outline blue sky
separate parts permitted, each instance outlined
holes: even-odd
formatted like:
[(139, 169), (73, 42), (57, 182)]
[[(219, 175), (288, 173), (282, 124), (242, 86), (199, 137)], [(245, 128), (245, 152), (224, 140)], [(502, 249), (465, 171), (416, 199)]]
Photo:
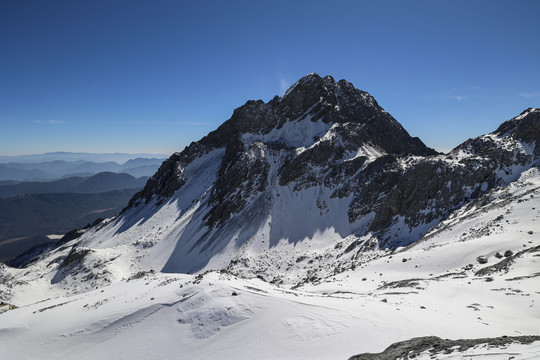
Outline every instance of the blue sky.
[(540, 107), (540, 1), (209, 1), (139, 0), (45, 1), (3, 0), (0, 6), (0, 156), (56, 151), (172, 153), (197, 140), (229, 118), (234, 109), (250, 99), (270, 100), (302, 76), (312, 72), (350, 81), (358, 88), (367, 91), (414, 136), (418, 136), (428, 145), (440, 150), (449, 150), (468, 138), (492, 131), (502, 122), (518, 114), (527, 107)]

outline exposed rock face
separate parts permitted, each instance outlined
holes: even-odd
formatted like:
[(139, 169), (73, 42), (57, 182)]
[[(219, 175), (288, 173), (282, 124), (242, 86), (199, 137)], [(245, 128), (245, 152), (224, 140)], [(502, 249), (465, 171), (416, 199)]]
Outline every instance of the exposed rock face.
[[(494, 133), (499, 136), (510, 136), (516, 140), (528, 143), (538, 143), (540, 140), (540, 113), (537, 109), (529, 108), (524, 111), (517, 117), (503, 123)], [(540, 147), (535, 147), (535, 155), (540, 156)]]
[(406, 359), (413, 359), (418, 357), (421, 353), (428, 352), (430, 357), (446, 356), (457, 353), (464, 353), (469, 349), (479, 345), (486, 345), (493, 348), (504, 349), (510, 344), (530, 344), (536, 341), (540, 341), (540, 336), (505, 336), (493, 338), (463, 339), (456, 340), (444, 339), (434, 336), (428, 336), (424, 337), (420, 337), (396, 343), (391, 345), (383, 352), (376, 354), (371, 354), (367, 353), (353, 356), (348, 360), (383, 360)]
[(227, 168), (219, 178), (215, 184), (215, 188), (210, 197), (210, 203), (214, 205), (205, 218), (211, 227), (217, 223), (222, 224), (230, 217), (231, 213), (238, 211), (247, 206), (247, 202), (253, 194), (265, 191), (267, 184), (267, 180), (269, 169), (269, 165), (265, 155), (267, 151), (265, 144), (261, 142), (255, 142), (243, 153), (228, 164)]
[[(395, 216), (402, 216), (406, 224), (411, 228), (443, 219), (452, 211), (478, 197), (497, 186), (504, 185), (516, 179), (522, 171), (538, 164), (539, 155), (536, 140), (540, 135), (540, 111), (536, 109), (529, 109), (517, 117), (505, 123), (494, 133), (468, 140), (453, 150), (448, 154), (393, 162), (380, 171), (379, 188), (371, 191), (386, 192), (386, 196), (380, 202), (370, 230), (381, 231), (387, 228)], [(353, 217), (363, 213), (361, 208), (357, 210), (353, 207)]]
[(183, 168), (180, 161), (181, 156), (179, 153), (175, 153), (168, 159), (162, 163), (156, 174), (151, 177), (143, 189), (130, 200), (128, 207), (130, 207), (140, 203), (144, 199), (147, 203), (153, 196), (157, 195), (161, 200), (169, 197), (185, 183), (185, 180), (183, 176)]

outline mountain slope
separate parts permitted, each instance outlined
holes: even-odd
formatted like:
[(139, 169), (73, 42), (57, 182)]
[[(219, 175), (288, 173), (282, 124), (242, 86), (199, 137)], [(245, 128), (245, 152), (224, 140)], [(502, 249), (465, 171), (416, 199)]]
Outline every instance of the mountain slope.
[(168, 272), (193, 273), (209, 269), (226, 269), (240, 276), (260, 276), (268, 281), (293, 285), (314, 281), (362, 262), (374, 249), (391, 250), (416, 242), (435, 225), (447, 218), (454, 211), (474, 201), (492, 189), (508, 184), (538, 162), (534, 131), (539, 119), (539, 109), (530, 109), (503, 125), (495, 132), (466, 142), (447, 154), (437, 154), (412, 137), (366, 93), (354, 88), (350, 83), (310, 74), (291, 87), (283, 98), (276, 98), (267, 103), (251, 101), (235, 111), (232, 117), (215, 131), (166, 160), (141, 192), (134, 196), (122, 214), (99, 231), (82, 237), (79, 246), (106, 251), (122, 251), (123, 264), (130, 263), (127, 273), (153, 269)]
[[(337, 82), (330, 77), (323, 78), (311, 73), (292, 86), (282, 99), (277, 97), (270, 102), (250, 101), (234, 112), (232, 117), (215, 131), (171, 157), (149, 181), (143, 191), (130, 202), (130, 209), (123, 214), (124, 218), (137, 217), (136, 212), (141, 210), (149, 202), (178, 201), (177, 208), (189, 217), (183, 234), (164, 269), (173, 272), (191, 272), (201, 270), (215, 254), (223, 253), (227, 246), (238, 248), (252, 239), (266, 223), (273, 221), (278, 232), (270, 233), (266, 241), (273, 246), (281, 239), (290, 236), (288, 242), (296, 242), (313, 236), (315, 232), (338, 227), (342, 238), (366, 225), (356, 219), (346, 220), (350, 194), (339, 196), (350, 178), (359, 174), (367, 176), (377, 171), (379, 164), (407, 155), (425, 156), (436, 153), (411, 136), (365, 92), (358, 90), (344, 80)], [(295, 207), (309, 217), (302, 220), (303, 228), (291, 229), (290, 221), (283, 217), (284, 209)], [(224, 255), (217, 266), (226, 266), (231, 256)], [(339, 214), (328, 210), (329, 206), (339, 208)], [(301, 221), (293, 221), (296, 228)], [(345, 215), (345, 220), (335, 221)], [(310, 211), (314, 205), (317, 212)], [(175, 198), (169, 198), (177, 191)]]

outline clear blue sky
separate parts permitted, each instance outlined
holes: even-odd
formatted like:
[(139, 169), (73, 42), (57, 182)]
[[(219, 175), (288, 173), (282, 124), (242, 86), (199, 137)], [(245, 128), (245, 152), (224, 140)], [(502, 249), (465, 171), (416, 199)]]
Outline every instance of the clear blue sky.
[(358, 88), (367, 91), (414, 136), (418, 136), (428, 145), (440, 150), (449, 150), (464, 140), (494, 130), (501, 122), (519, 114), (526, 107), (540, 107), (540, 1), (219, 1), (129, 0), (47, 1), (3, 0), (0, 5), (0, 156), (56, 151), (172, 153), (197, 140), (229, 118), (234, 109), (250, 99), (269, 100), (299, 78), (312, 72), (350, 81)]

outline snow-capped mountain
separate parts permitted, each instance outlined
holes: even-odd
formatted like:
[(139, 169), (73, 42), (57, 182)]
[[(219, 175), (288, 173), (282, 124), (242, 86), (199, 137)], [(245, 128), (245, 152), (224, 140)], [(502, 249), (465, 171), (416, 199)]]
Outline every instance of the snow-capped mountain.
[[(265, 335), (281, 346), (280, 352), (264, 358), (344, 358), (365, 351), (383, 351), (390, 343), (416, 336), (479, 337), (532, 334), (540, 327), (540, 318), (536, 305), (540, 298), (533, 285), (538, 273), (540, 198), (540, 109), (528, 109), (489, 134), (469, 140), (447, 154), (438, 154), (409, 133), (368, 94), (345, 81), (311, 74), (297, 81), (284, 95), (268, 102), (250, 101), (234, 111), (232, 117), (212, 133), (171, 156), (118, 216), (66, 237), (55, 249), (16, 260), (21, 269), (0, 266), (0, 298), (6, 307), (21, 307), (0, 315), (0, 343), (17, 338), (45, 342), (54, 354), (65, 347), (73, 355), (78, 348), (86, 350), (89, 357), (102, 356), (115, 347), (135, 344), (145, 336), (145, 327), (164, 328), (168, 335), (143, 342), (152, 350), (170, 354), (181, 351), (191, 358), (207, 358), (216, 351), (224, 358), (253, 358), (257, 348), (269, 352), (275, 347), (264, 342)], [(63, 308), (80, 317), (60, 323), (50, 332), (36, 330)], [(540, 352), (538, 345), (524, 345), (525, 353)], [(518, 315), (508, 319), (506, 313), (520, 303)], [(87, 347), (98, 340), (108, 342), (92, 350)], [(462, 322), (446, 328), (440, 325), (457, 319)], [(29, 332), (16, 325), (23, 318)], [(355, 343), (359, 336), (370, 340), (364, 344)]]
[[(230, 119), (209, 135), (169, 158), (120, 216), (98, 231), (84, 235), (76, 248), (108, 253), (119, 251), (130, 263), (127, 273), (154, 270), (175, 273), (192, 273), (225, 268), (237, 275), (263, 277), (270, 282), (294, 284), (327, 276), (335, 271), (335, 264), (362, 256), (366, 249), (393, 249), (413, 243), (454, 210), (472, 201), (496, 186), (509, 183), (539, 159), (533, 148), (534, 141), (522, 135), (534, 133), (529, 127), (537, 123), (538, 112), (531, 108), (493, 133), (467, 142), (445, 155), (438, 155), (419, 140), (411, 137), (396, 120), (383, 110), (370, 95), (354, 88), (350, 83), (310, 74), (293, 85), (282, 98), (275, 98), (269, 102), (250, 101), (235, 111)], [(321, 272), (320, 255), (329, 263), (329, 272)]]
[(370, 95), (357, 89), (344, 80), (337, 82), (328, 76), (323, 78), (311, 73), (293, 85), (282, 98), (277, 97), (267, 103), (260, 101), (250, 101), (235, 111), (232, 117), (216, 130), (166, 161), (140, 194), (134, 198), (118, 223), (147, 216), (146, 210), (156, 211), (173, 206), (178, 212), (176, 222), (169, 227), (168, 233), (174, 234), (174, 249), (165, 263), (154, 265), (167, 272), (195, 272), (210, 268), (223, 268), (245, 251), (260, 251), (264, 248), (273, 248), (280, 242), (293, 245), (322, 233), (330, 241), (344, 238), (356, 232), (362, 233), (369, 229), (369, 211), (358, 210), (358, 202), (376, 204), (380, 191), (357, 192), (358, 184), (369, 182), (380, 170), (381, 165), (405, 156), (422, 156), (436, 154), (418, 139), (412, 138), (394, 118), (383, 110)]

